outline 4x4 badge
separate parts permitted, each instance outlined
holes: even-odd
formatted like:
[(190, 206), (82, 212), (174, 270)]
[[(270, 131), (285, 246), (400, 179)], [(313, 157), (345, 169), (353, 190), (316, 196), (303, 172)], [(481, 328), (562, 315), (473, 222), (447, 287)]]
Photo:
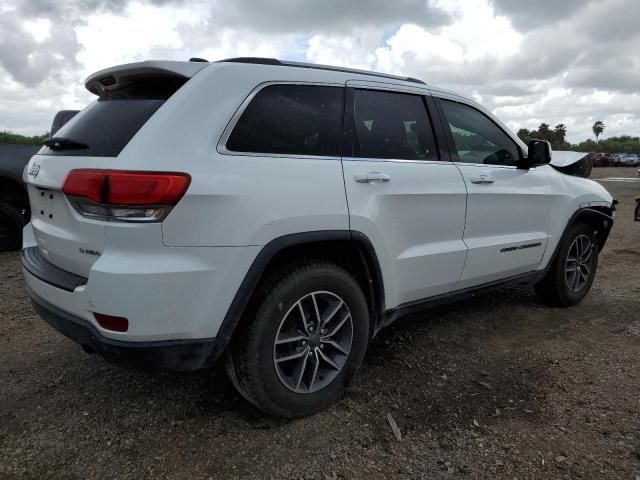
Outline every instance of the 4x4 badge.
[(28, 174), (34, 178), (37, 177), (38, 174), (40, 169), (40, 165), (36, 163), (34, 163), (31, 167)]

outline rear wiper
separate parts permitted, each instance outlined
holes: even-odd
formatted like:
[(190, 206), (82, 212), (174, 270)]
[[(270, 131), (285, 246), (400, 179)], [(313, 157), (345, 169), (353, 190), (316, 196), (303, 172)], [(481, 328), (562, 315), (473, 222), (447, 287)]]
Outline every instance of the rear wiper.
[(51, 137), (43, 142), (45, 146), (46, 146), (53, 150), (65, 150), (86, 149), (90, 147), (88, 145), (67, 137)]

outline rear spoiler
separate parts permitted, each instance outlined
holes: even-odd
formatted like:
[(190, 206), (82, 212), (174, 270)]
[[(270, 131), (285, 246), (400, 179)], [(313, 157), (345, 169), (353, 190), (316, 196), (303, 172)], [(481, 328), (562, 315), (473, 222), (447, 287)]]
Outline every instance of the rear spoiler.
[(145, 61), (116, 66), (101, 70), (89, 76), (85, 81), (85, 87), (92, 93), (102, 96), (105, 91), (116, 90), (125, 86), (140, 77), (167, 77), (190, 78), (203, 68), (209, 65), (208, 63), (200, 62), (168, 61)]

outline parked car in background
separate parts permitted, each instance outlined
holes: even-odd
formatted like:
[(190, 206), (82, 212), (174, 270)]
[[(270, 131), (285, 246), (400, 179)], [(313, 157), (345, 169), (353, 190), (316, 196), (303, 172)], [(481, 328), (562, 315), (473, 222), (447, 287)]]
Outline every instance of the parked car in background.
[(605, 153), (596, 153), (594, 159), (593, 166), (600, 167), (605, 167), (609, 166), (611, 161), (610, 156), (609, 154)]
[[(23, 174), (25, 167), (33, 155), (37, 153), (41, 146), (4, 144), (0, 144), (0, 251), (18, 250), (22, 244), (22, 229), (29, 222), (31, 213), (29, 205), (27, 190), (23, 180)], [(78, 111), (65, 110), (57, 113), (52, 124), (51, 132), (55, 132), (73, 117)]]
[(33, 155), (39, 150), (41, 146), (4, 144), (0, 144), (0, 252), (20, 249), (22, 242), (22, 229), (29, 222), (30, 212), (27, 191), (22, 178), (25, 167)]
[(49, 137), (53, 137), (58, 131), (61, 128), (75, 116), (79, 111), (77, 110), (63, 110), (56, 113), (52, 122), (51, 128), (49, 133)]
[(622, 165), (621, 158), (622, 158), (622, 154), (611, 154), (609, 158), (610, 158), (610, 165), (613, 166), (617, 167)]
[(473, 100), (412, 78), (272, 59), (238, 58), (211, 63), (155, 61), (116, 66), (90, 75), (84, 86), (99, 98), (55, 134), (29, 163), (28, 190), (34, 215), (26, 233), (22, 261), (27, 290), (38, 313), (55, 328), (90, 351), (127, 366), (187, 370), (209, 367), (223, 354), (231, 381), (244, 398), (269, 414), (287, 417), (305, 416), (329, 406), (343, 393), (364, 359), (369, 339), (402, 315), (511, 284), (533, 284), (542, 301), (564, 308), (579, 303), (591, 288), (601, 250), (612, 226), (613, 199), (601, 184), (554, 169), (549, 142), (534, 139), (527, 146), (489, 111)]
[(637, 166), (638, 164), (638, 157), (636, 154), (630, 153), (626, 153), (621, 156), (621, 162), (623, 166)]
[(631, 153), (618, 153), (612, 155), (613, 163), (614, 166), (634, 166), (638, 165), (638, 155)]

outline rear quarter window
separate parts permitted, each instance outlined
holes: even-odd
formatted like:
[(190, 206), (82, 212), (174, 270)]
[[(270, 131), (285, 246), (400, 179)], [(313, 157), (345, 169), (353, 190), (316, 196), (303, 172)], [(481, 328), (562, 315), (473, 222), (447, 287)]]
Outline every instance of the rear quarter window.
[(253, 98), (240, 117), (226, 143), (226, 150), (237, 152), (292, 155), (339, 156), (343, 95), (343, 88), (339, 87), (304, 85), (273, 85), (262, 88)]

